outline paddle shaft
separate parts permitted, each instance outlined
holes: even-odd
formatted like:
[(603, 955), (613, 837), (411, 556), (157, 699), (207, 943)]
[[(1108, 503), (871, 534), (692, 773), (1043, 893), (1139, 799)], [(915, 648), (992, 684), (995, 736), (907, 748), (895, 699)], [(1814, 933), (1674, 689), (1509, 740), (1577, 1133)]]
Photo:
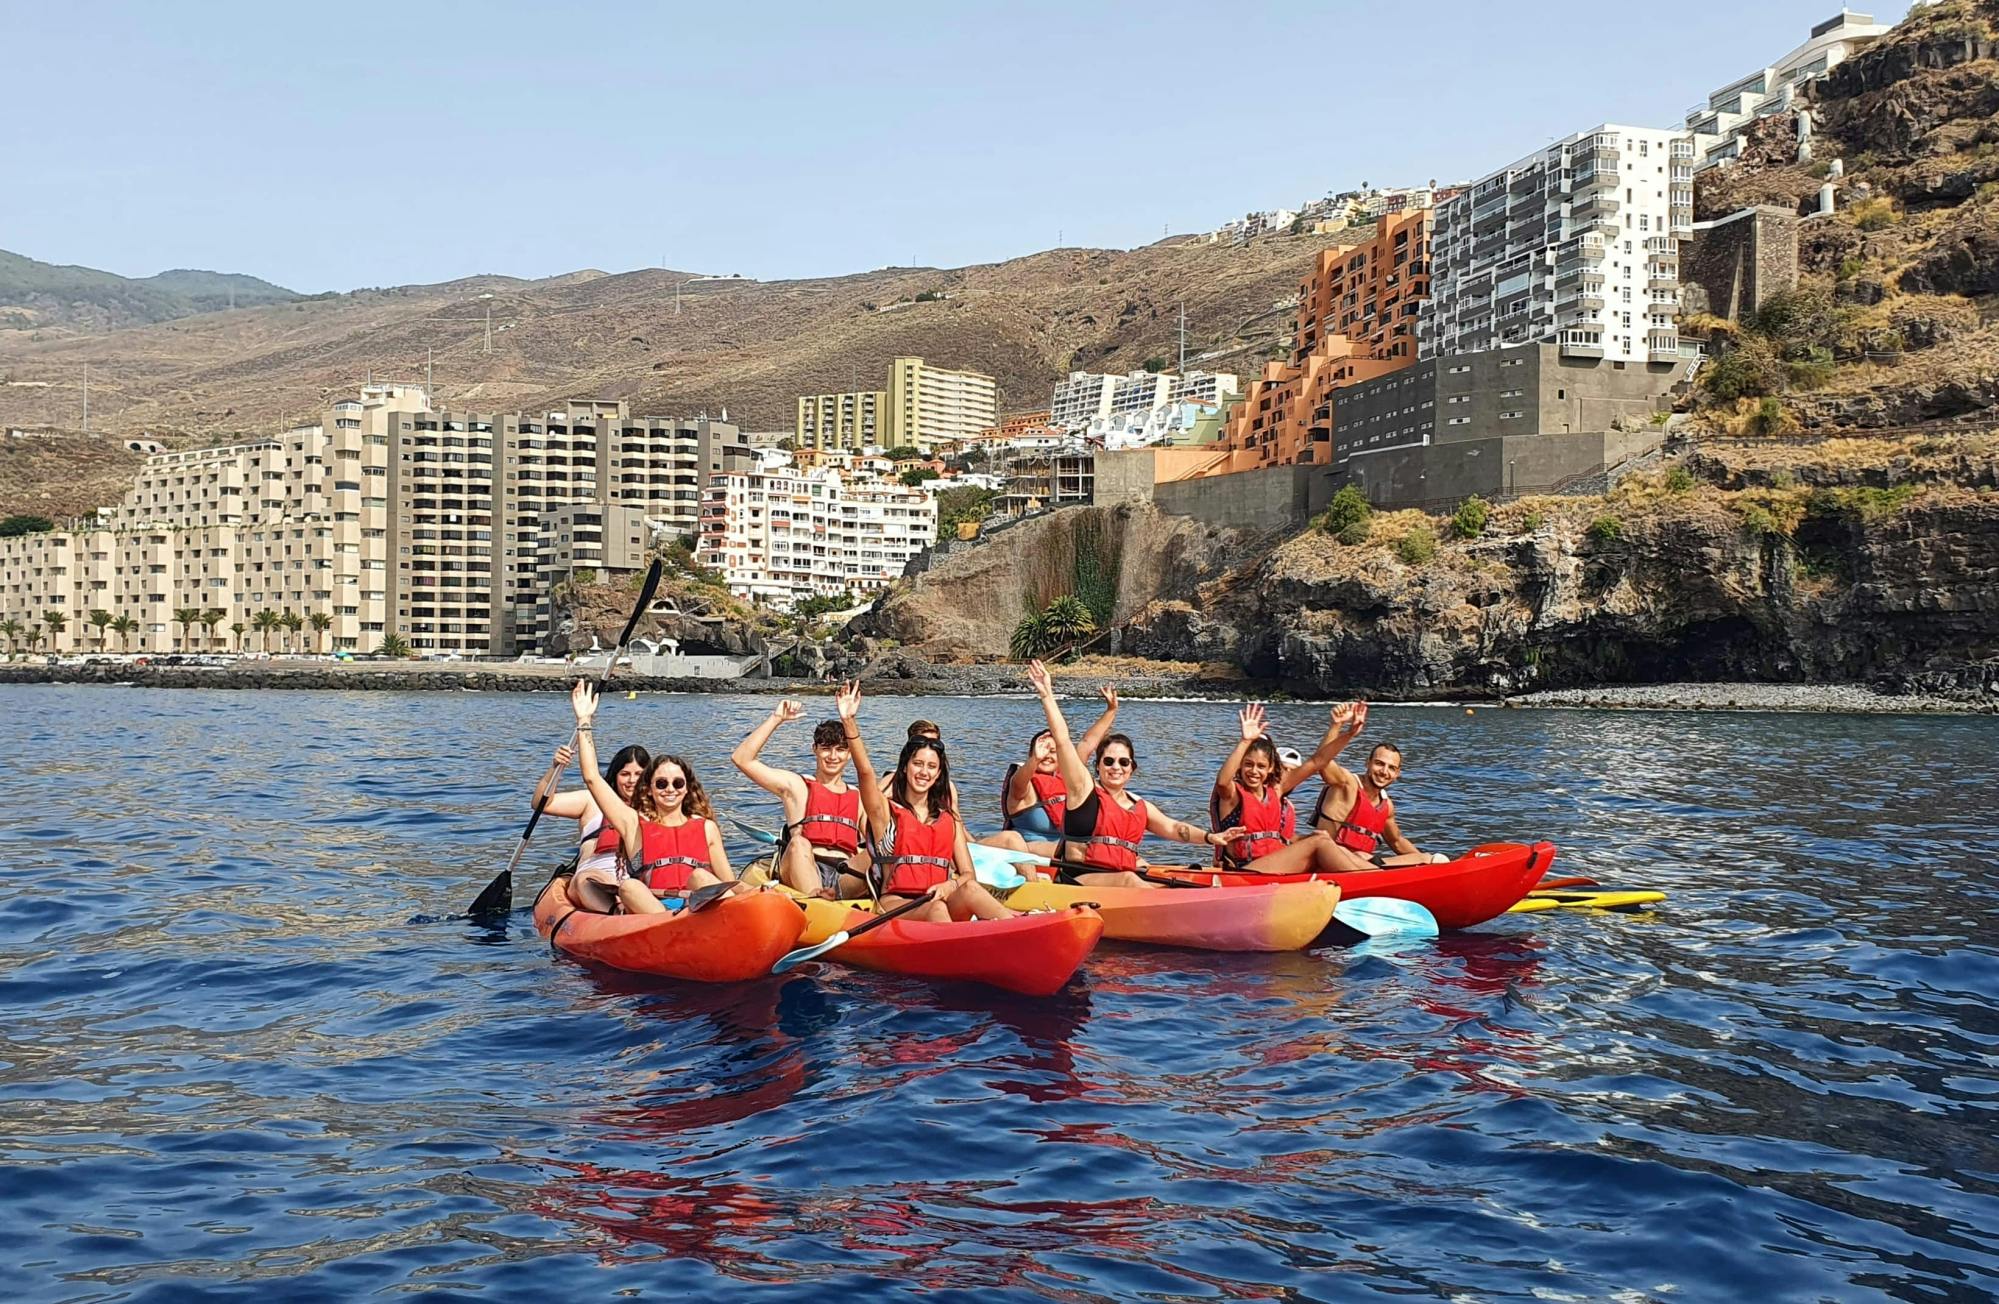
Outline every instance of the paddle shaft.
[[(501, 883), (511, 884), (511, 875), (528, 846), (535, 828), (554, 793), (554, 783), (560, 769), (559, 764), (553, 764), (540, 786), (547, 789), (535, 804), (521, 836), (503, 870), (474, 901), (475, 908), (496, 894)], [(663, 573), (663, 560), (655, 559), (649, 569), (638, 599), (597, 682), (599, 693), (610, 677), (623, 651), (635, 633), (636, 627), (650, 605)], [(580, 724), (572, 730), (567, 746), (574, 749), (580, 733)]]
[(772, 973), (781, 973), (803, 962), (836, 949), (856, 937), (930, 903), (931, 897), (926, 893), (870, 920), (851, 931), (842, 930), (811, 946), (797, 949), (779, 958), (772, 966)]

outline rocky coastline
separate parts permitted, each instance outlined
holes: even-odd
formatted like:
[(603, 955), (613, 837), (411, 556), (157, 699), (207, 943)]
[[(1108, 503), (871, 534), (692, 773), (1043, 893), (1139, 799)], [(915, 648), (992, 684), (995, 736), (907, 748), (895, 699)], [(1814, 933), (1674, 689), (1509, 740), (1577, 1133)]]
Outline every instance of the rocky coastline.
[[(1514, 708), (1773, 711), (1849, 714), (1999, 714), (1999, 690), (1967, 691), (1955, 686), (1883, 681), (1875, 684), (1672, 683), (1563, 689), (1504, 696), (1454, 695), (1411, 699), (1405, 704)], [(227, 668), (0, 665), (0, 685), (87, 685), (239, 691), (562, 692), (576, 672), (560, 666), (328, 666), (278, 667), (259, 663)], [(1217, 668), (1131, 662), (1114, 666), (1063, 667), (1057, 681), (1071, 694), (1084, 695), (1101, 682), (1115, 682), (1125, 698), (1231, 701), (1284, 699), (1289, 696), (1280, 685), (1216, 673)], [(1019, 667), (1005, 664), (951, 665), (895, 656), (863, 675), (868, 692), (877, 696), (922, 697), (1026, 696)], [(650, 677), (621, 673), (612, 683), (614, 692), (742, 694), (808, 698), (832, 695), (832, 680), (777, 677), (728, 680)]]

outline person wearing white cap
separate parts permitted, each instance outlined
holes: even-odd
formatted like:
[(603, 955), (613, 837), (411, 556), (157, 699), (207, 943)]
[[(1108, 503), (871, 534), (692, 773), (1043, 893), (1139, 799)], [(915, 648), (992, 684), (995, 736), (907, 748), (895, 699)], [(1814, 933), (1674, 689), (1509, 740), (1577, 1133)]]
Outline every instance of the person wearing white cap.
[(1297, 812), (1288, 794), (1313, 772), (1304, 768), (1295, 749), (1278, 749), (1267, 735), (1266, 709), (1253, 703), (1239, 710), (1239, 740), (1219, 771), (1209, 802), (1211, 826), (1218, 832), (1241, 829), (1238, 841), (1216, 848), (1216, 865), (1263, 873), (1333, 872), (1350, 868), (1331, 838), (1307, 828), (1304, 838), (1297, 838)]

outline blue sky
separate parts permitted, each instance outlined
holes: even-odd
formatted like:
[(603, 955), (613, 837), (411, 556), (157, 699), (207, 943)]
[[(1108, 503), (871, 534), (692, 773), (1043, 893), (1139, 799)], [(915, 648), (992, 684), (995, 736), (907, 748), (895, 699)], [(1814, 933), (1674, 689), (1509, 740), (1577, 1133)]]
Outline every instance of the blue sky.
[(139, 276), (182, 265), (253, 273), (305, 291), (436, 281), (488, 271), (523, 276), (655, 266), (773, 278), (850, 273), (888, 264), (965, 265), (1067, 244), (1128, 247), (1348, 186), (1466, 177), (1499, 166), (1555, 136), (1605, 121), (1670, 125), (1714, 88), (1798, 45), (1833, 0), (1760, 0), (1724, 6), (1431, 3), (1359, 4), (817, 3), (697, 4), (549, 3), (129, 4), (0, 0), (0, 45), (8, 50), (7, 114), (0, 116), (0, 249)]

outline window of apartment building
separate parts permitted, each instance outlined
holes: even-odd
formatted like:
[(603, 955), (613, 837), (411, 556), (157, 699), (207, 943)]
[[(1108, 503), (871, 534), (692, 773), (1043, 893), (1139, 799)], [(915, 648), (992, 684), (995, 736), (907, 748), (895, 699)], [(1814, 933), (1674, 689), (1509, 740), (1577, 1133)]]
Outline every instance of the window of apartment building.
[(1519, 410), (1502, 412), (1498, 415), (1500, 420), (1507, 420), (1518, 419), (1522, 417), (1523, 412)]
[(1447, 425), (1455, 426), (1469, 424), (1470, 418), (1466, 416), (1464, 417), (1452, 417), (1447, 420)]

